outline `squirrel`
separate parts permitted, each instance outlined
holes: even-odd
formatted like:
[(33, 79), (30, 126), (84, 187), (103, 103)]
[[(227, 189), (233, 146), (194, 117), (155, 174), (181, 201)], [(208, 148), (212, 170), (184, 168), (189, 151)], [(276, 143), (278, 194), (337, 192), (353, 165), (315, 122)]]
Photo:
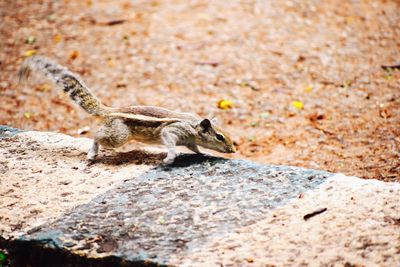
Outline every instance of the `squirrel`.
[(235, 153), (235, 147), (229, 135), (216, 126), (215, 121), (200, 117), (196, 114), (176, 112), (164, 108), (152, 106), (135, 106), (118, 108), (106, 106), (97, 98), (77, 75), (66, 68), (47, 58), (40, 56), (32, 56), (23, 62), (19, 71), (19, 80), (28, 79), (31, 72), (36, 71), (41, 73), (51, 80), (67, 94), (75, 102), (83, 109), (90, 114), (101, 119), (102, 124), (95, 134), (93, 144), (86, 155), (89, 162), (94, 162), (98, 154), (100, 145), (109, 148), (116, 148), (121, 146), (133, 139), (142, 143), (157, 144), (164, 144), (168, 151), (163, 163), (168, 164), (173, 163), (177, 155), (176, 146), (180, 145), (185, 146), (192, 151), (196, 153), (201, 153), (198, 146), (224, 153)]

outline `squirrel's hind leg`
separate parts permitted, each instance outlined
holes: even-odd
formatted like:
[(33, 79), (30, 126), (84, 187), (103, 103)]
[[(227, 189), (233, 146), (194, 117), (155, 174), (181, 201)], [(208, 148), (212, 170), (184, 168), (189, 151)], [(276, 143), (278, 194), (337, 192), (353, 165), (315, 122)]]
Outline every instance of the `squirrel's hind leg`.
[(89, 150), (87, 154), (87, 160), (91, 162), (95, 160), (98, 154), (99, 148), (99, 143), (95, 140), (94, 139), (92, 146)]
[(95, 134), (94, 141), (92, 146), (88, 152), (87, 157), (88, 161), (94, 161), (97, 157), (100, 145), (104, 147), (114, 149), (119, 147), (123, 145), (128, 142), (130, 138), (130, 134), (129, 129), (122, 121), (118, 120), (114, 120), (100, 127), (98, 131)]

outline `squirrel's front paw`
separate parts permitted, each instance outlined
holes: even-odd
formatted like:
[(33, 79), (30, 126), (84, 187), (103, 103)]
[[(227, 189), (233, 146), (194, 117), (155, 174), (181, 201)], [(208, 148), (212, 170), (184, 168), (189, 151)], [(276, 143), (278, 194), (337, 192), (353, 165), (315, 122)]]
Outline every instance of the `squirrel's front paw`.
[(173, 163), (176, 157), (175, 155), (173, 156), (167, 156), (163, 161), (163, 162), (165, 165), (169, 165)]

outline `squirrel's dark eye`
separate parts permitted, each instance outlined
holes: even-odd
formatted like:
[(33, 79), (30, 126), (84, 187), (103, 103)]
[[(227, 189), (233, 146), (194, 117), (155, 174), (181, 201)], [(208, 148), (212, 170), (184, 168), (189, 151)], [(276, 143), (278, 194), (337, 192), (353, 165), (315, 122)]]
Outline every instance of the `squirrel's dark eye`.
[(224, 141), (224, 136), (220, 134), (216, 134), (216, 136), (217, 140), (222, 141)]

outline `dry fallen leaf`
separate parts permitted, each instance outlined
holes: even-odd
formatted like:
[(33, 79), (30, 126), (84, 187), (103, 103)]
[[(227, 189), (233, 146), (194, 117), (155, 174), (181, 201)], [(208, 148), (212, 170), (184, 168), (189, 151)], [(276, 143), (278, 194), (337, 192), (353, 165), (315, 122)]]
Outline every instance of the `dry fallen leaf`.
[(223, 99), (219, 101), (218, 100), (217, 106), (218, 108), (223, 109), (225, 110), (230, 109), (233, 107), (233, 102), (229, 100)]
[(306, 93), (311, 93), (313, 91), (313, 87), (314, 86), (310, 85), (306, 87), (305, 90)]
[(24, 112), (23, 115), (26, 119), (30, 119), (31, 116), (29, 112)]
[(51, 85), (46, 83), (42, 83), (44, 84), (40, 84), (36, 87), (34, 88), (38, 91), (43, 92), (49, 91), (51, 89)]
[(114, 61), (112, 59), (108, 59), (107, 63), (109, 67), (114, 67)]
[(55, 43), (57, 43), (61, 42), (62, 38), (60, 34), (56, 34), (53, 39)]
[(347, 24), (351, 24), (354, 20), (354, 17), (352, 16), (347, 16), (346, 18), (346, 22)]
[(253, 263), (254, 261), (254, 259), (250, 257), (247, 257), (246, 260), (248, 263)]
[(25, 41), (26, 44), (31, 44), (35, 43), (36, 39), (35, 36), (28, 36)]
[(387, 108), (381, 107), (380, 106), (379, 112), (379, 116), (384, 119), (390, 118), (391, 116), (390, 112)]
[(308, 116), (309, 120), (313, 122), (324, 119), (325, 117), (325, 115), (320, 113), (314, 113)]
[(72, 60), (76, 59), (79, 55), (79, 52), (75, 50), (71, 51), (71, 52), (69, 56), (70, 59)]

